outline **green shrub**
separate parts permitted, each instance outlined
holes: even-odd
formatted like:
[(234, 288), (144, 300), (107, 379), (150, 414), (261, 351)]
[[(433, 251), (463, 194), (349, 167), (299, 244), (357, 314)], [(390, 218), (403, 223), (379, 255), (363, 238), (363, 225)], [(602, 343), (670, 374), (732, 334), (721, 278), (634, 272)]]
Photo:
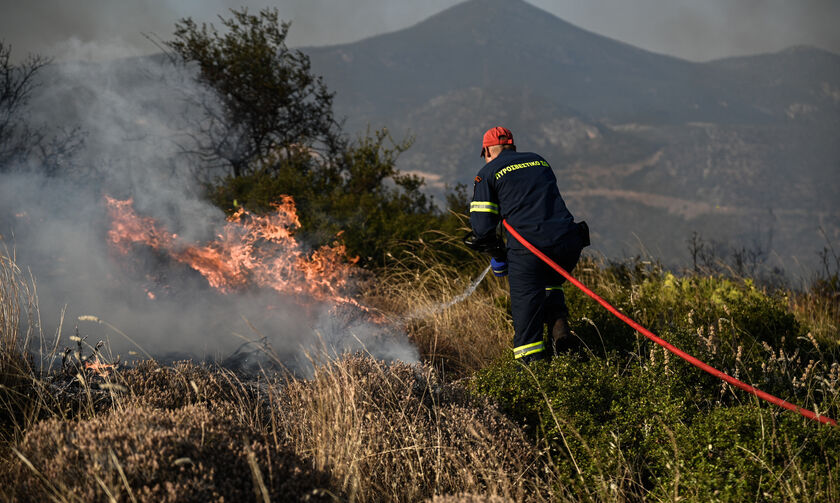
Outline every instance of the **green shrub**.
[[(584, 282), (591, 285), (597, 293), (638, 322), (677, 347), (722, 371), (790, 401), (836, 414), (840, 412), (827, 385), (814, 376), (830, 374), (835, 358), (830, 347), (820, 346), (790, 310), (788, 299), (780, 292), (768, 293), (758, 288), (752, 281), (697, 275), (678, 277), (654, 265), (637, 261), (627, 264), (613, 264), (605, 268), (587, 267)], [(648, 359), (658, 346), (645, 338), (635, 335), (633, 330), (577, 289), (566, 287), (572, 327), (594, 354), (611, 356), (625, 362)], [(716, 391), (719, 380), (686, 366), (684, 386), (705, 390), (706, 400), (731, 400), (731, 393), (722, 397)]]
[[(232, 212), (238, 204), (258, 213), (272, 210), (272, 205), (283, 195), (291, 195), (296, 203), (301, 224), (297, 237), (312, 246), (332, 243), (340, 234), (350, 256), (358, 256), (362, 266), (383, 266), (388, 253), (397, 254), (408, 247), (406, 242), (419, 239), (429, 231), (453, 234), (463, 225), (454, 214), (466, 212), (467, 200), (463, 186), (458, 186), (447, 196), (447, 210), (440, 209), (434, 201), (421, 190), (424, 181), (416, 176), (401, 174), (395, 167), (397, 156), (410, 146), (408, 142), (386, 146), (386, 140), (390, 140), (387, 131), (381, 130), (347, 145), (337, 159), (324, 160), (307, 151), (294, 151), (290, 154), (269, 156), (261, 161), (262, 168), (247, 174), (219, 179), (210, 189), (210, 199), (225, 211)], [(468, 256), (465, 249), (460, 257)]]
[(560, 467), (560, 478), (565, 484), (576, 486), (580, 481), (575, 464), (583, 471), (585, 485), (596, 486), (609, 474), (622, 473), (628, 464), (634, 467), (632, 479), (624, 480), (622, 491), (629, 491), (651, 475), (651, 467), (661, 463), (669, 448), (665, 424), (679, 424), (685, 409), (685, 396), (670, 392), (668, 379), (651, 379), (651, 373), (639, 366), (628, 373), (607, 360), (596, 358), (586, 361), (570, 356), (560, 356), (547, 363), (538, 363), (526, 369), (516, 362), (509, 360), (502, 361), (476, 374), (472, 382), (472, 390), (479, 395), (492, 397), (499, 402), (502, 409), (534, 436), (535, 440), (545, 443), (557, 460)]
[[(832, 494), (836, 496), (840, 450), (840, 430), (824, 426), (791, 412), (752, 404), (729, 406), (710, 403), (699, 389), (688, 389), (681, 375), (685, 370), (663, 361), (620, 368), (600, 357), (586, 361), (563, 355), (548, 363), (533, 364), (527, 369), (510, 360), (504, 360), (476, 374), (471, 383), (474, 394), (491, 397), (539, 443), (546, 444), (558, 468), (558, 481), (580, 496), (602, 485), (601, 497), (616, 491), (625, 497), (643, 497), (650, 492), (670, 494), (676, 487), (680, 494), (689, 494), (698, 501), (738, 501), (771, 495), (771, 499), (798, 499), (807, 494)], [(786, 467), (795, 467), (798, 478), (781, 485)]]
[[(526, 367), (507, 357), (476, 373), (471, 380), (471, 392), (497, 400), (504, 411), (525, 428), (536, 442), (546, 444), (556, 463), (560, 482), (576, 495), (603, 499), (644, 498), (653, 493), (665, 499), (688, 495), (693, 500), (821, 500), (815, 495), (837, 497), (837, 431), (770, 405), (755, 406), (756, 398), (689, 364), (635, 332), (578, 290), (566, 287), (573, 331), (585, 342), (580, 352)], [(665, 340), (725, 372), (791, 402), (836, 418), (839, 414), (840, 366), (793, 316), (783, 295), (761, 291), (751, 281), (693, 275), (678, 277), (654, 265), (637, 262), (600, 267), (584, 261), (580, 278), (608, 301)]]
[[(840, 477), (840, 429), (826, 427), (803, 418), (794, 413), (753, 404), (713, 410), (696, 418), (680, 442), (679, 462), (680, 483), (697, 501), (738, 501), (753, 500), (776, 501), (836, 501), (839, 495), (837, 485)], [(671, 484), (676, 471), (669, 474)]]

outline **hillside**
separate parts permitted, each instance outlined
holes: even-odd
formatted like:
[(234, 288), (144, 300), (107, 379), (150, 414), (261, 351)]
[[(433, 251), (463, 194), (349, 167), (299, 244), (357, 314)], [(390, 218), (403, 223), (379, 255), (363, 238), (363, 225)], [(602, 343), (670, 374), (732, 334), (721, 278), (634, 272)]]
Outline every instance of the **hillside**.
[(469, 0), (407, 29), (346, 45), (306, 49), (316, 69), (339, 91), (338, 106), (367, 115), (396, 116), (453, 90), (474, 87), (490, 90), (496, 95), (536, 94), (574, 109), (590, 117), (618, 122), (684, 123), (689, 122), (776, 122), (786, 120), (789, 105), (797, 103), (837, 117), (836, 87), (840, 78), (840, 56), (802, 46), (781, 53), (704, 63), (694, 63), (646, 51), (578, 28), (521, 0)]
[(401, 159), (403, 168), (425, 175), (433, 189), (471, 180), (481, 163), (474, 153), (481, 131), (500, 122), (515, 131), (521, 149), (539, 151), (553, 163), (563, 191), (577, 216), (594, 221), (599, 249), (610, 255), (639, 251), (639, 243), (670, 261), (685, 260), (685, 238), (694, 231), (734, 246), (762, 242), (786, 261), (812, 262), (823, 243), (818, 225), (834, 239), (840, 237), (840, 212), (834, 195), (840, 190), (840, 144), (835, 140), (840, 120), (840, 56), (814, 48), (798, 47), (777, 53), (697, 63), (645, 51), (576, 27), (523, 1), (470, 0), (406, 29), (346, 45), (306, 49), (316, 71), (324, 75), (336, 93), (337, 110), (352, 131), (387, 125), (398, 139), (413, 134), (416, 145)]
[[(476, 146), (482, 132), (492, 124), (505, 124), (515, 132), (520, 149), (538, 151), (551, 162), (575, 217), (588, 220), (595, 236), (594, 249), (613, 257), (649, 251), (671, 265), (687, 263), (686, 240), (695, 230), (727, 247), (758, 246), (794, 276), (807, 276), (817, 265), (817, 253), (825, 244), (821, 227), (833, 242), (840, 240), (840, 168), (840, 55), (813, 48), (797, 47), (776, 53), (696, 63), (642, 50), (579, 28), (520, 0), (469, 0), (406, 29), (339, 46), (305, 48), (315, 73), (322, 74), (335, 96), (336, 113), (352, 136), (370, 127), (388, 127), (396, 140), (414, 136), (414, 146), (399, 159), (399, 168), (425, 176), (428, 189), (440, 199), (447, 187), (459, 182), (469, 184), (481, 165)], [(189, 76), (173, 72), (162, 57), (151, 57), (92, 64), (57, 64), (44, 69), (42, 85), (33, 97), (31, 118), (60, 128), (80, 125), (86, 130), (89, 159), (97, 163), (148, 157), (144, 151), (125, 157), (126, 150), (145, 148), (136, 139), (154, 137), (169, 148), (187, 133), (191, 110), (182, 100), (192, 91)]]

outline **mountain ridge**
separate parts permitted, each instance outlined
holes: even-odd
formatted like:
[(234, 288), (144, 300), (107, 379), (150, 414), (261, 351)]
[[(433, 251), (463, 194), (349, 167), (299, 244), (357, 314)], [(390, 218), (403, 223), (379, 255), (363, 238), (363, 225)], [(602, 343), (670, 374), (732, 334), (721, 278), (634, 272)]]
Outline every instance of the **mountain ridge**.
[(337, 89), (336, 105), (352, 118), (362, 115), (383, 115), (404, 112), (454, 88), (481, 87), (515, 91), (524, 88), (562, 102), (581, 113), (594, 118), (609, 118), (613, 121), (710, 122), (768, 121), (784, 119), (786, 112), (751, 102), (750, 92), (733, 83), (740, 77), (731, 66), (752, 60), (740, 58), (698, 63), (652, 52), (579, 28), (523, 1), (468, 0), (407, 28), (348, 44), (303, 49), (311, 56), (313, 68)]
[[(476, 139), (488, 127), (503, 123), (513, 130), (522, 149), (540, 151), (557, 170), (562, 192), (575, 201), (580, 216), (606, 221), (601, 237), (608, 254), (639, 242), (631, 231), (664, 252), (665, 259), (685, 253), (675, 235), (687, 237), (695, 230), (736, 242), (754, 242), (770, 228), (780, 253), (790, 258), (799, 243), (813, 241), (819, 249), (819, 225), (828, 226), (840, 240), (840, 211), (830, 195), (840, 190), (840, 148), (831, 132), (840, 128), (840, 55), (809, 46), (796, 46), (778, 52), (694, 62), (652, 52), (579, 28), (523, 1), (468, 0), (403, 30), (344, 45), (306, 49), (316, 73), (321, 73), (334, 92), (338, 115), (348, 117), (348, 130), (362, 131), (369, 126), (387, 126), (397, 138), (413, 135), (417, 142), (399, 161), (403, 169), (427, 175), (437, 189), (459, 182), (468, 183), (480, 165), (474, 155)], [(622, 169), (627, 165), (643, 166), (633, 170)], [(652, 222), (640, 226), (639, 217)], [(667, 207), (667, 215), (655, 211)]]
[[(481, 164), (476, 154), (482, 131), (500, 123), (513, 129), (520, 149), (538, 151), (551, 162), (577, 217), (589, 219), (600, 251), (612, 256), (636, 247), (639, 240), (660, 251), (665, 262), (677, 261), (684, 252), (683, 240), (695, 230), (730, 242), (752, 242), (760, 229), (772, 229), (777, 254), (791, 258), (804, 243), (814, 243), (808, 253), (822, 248), (821, 225), (832, 240), (840, 239), (840, 215), (836, 195), (840, 190), (840, 147), (835, 136), (840, 127), (840, 56), (823, 49), (799, 46), (774, 53), (735, 57), (699, 63), (654, 53), (581, 29), (522, 1), (469, 0), (408, 28), (351, 43), (303, 50), (310, 55), (313, 73), (321, 75), (335, 96), (335, 116), (348, 118), (344, 128), (351, 136), (386, 125), (396, 140), (413, 135), (415, 143), (398, 161), (399, 169), (428, 176), (430, 190), (440, 197), (448, 184), (470, 183)], [(118, 114), (119, 110), (99, 107), (96, 100), (113, 99), (137, 117), (152, 117), (167, 133), (182, 121), (178, 89), (178, 75), (160, 57), (80, 65), (61, 63), (45, 68), (32, 115), (47, 124), (91, 124), (91, 143), (101, 128), (90, 111)], [(137, 95), (141, 104), (119, 101), (120, 95)]]

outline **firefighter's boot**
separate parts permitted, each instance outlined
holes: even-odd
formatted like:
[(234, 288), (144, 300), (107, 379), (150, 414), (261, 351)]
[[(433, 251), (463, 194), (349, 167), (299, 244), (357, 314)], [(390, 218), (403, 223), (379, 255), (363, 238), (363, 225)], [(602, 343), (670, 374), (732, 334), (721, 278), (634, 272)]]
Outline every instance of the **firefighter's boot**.
[(574, 338), (571, 333), (567, 319), (563, 317), (555, 319), (550, 329), (550, 332), (552, 340), (552, 350), (554, 357), (569, 350), (574, 347)]

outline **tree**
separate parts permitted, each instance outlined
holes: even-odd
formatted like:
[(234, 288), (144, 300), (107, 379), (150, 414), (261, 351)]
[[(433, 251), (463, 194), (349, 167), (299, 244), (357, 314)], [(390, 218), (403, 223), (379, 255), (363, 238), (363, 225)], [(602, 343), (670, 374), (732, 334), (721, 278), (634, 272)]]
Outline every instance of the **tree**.
[(30, 55), (21, 64), (12, 64), (11, 59), (11, 47), (0, 40), (0, 173), (23, 169), (33, 163), (37, 164), (39, 170), (48, 175), (56, 175), (64, 166), (66, 161), (82, 144), (83, 136), (79, 128), (62, 131), (55, 135), (48, 135), (45, 128), (33, 128), (25, 119), (25, 111), (36, 86), (35, 75), (51, 61), (38, 55)]
[(37, 71), (49, 62), (45, 59), (37, 56), (30, 56), (22, 63), (18, 65), (11, 64), (11, 47), (0, 42), (0, 170), (5, 171), (9, 170), (13, 164), (27, 157), (31, 149), (33, 143), (37, 143), (36, 132), (21, 122), (21, 113), (30, 99), (34, 86), (34, 77)]
[[(417, 239), (424, 231), (445, 228), (453, 233), (460, 221), (440, 208), (422, 191), (423, 179), (401, 173), (396, 168), (397, 157), (410, 146), (411, 141), (395, 142), (384, 128), (349, 142), (333, 117), (332, 95), (320, 77), (312, 75), (308, 57), (299, 51), (291, 51), (284, 45), (290, 24), (280, 21), (276, 10), (266, 9), (255, 15), (233, 9), (231, 19), (219, 18), (226, 30), (222, 35), (211, 25), (198, 26), (189, 18), (176, 23), (175, 40), (165, 43), (178, 62), (197, 67), (196, 79), (209, 93), (199, 101), (204, 115), (193, 136), (193, 152), (209, 171), (222, 166), (226, 175), (212, 179), (208, 184), (211, 201), (230, 213), (238, 204), (256, 212), (269, 211), (283, 193), (294, 197), (302, 226), (300, 234), (309, 244), (318, 245), (332, 241), (341, 230), (349, 252), (359, 256), (363, 265), (381, 265), (387, 252), (401, 241)], [(447, 200), (465, 211), (464, 197), (452, 197)]]
[(385, 264), (387, 253), (398, 253), (408, 241), (415, 240), (427, 231), (434, 230), (455, 233), (462, 223), (454, 214), (466, 212), (467, 202), (465, 190), (461, 185), (447, 197), (447, 210), (441, 210), (422, 190), (423, 180), (417, 176), (402, 174), (395, 167), (398, 156), (410, 146), (410, 141), (393, 142), (386, 130), (380, 130), (349, 143), (335, 162), (313, 162), (313, 158), (304, 152), (289, 156), (271, 156), (262, 163), (264, 167), (249, 174), (236, 177), (231, 175), (219, 180), (211, 191), (210, 197), (214, 203), (229, 212), (234, 210), (234, 203), (258, 212), (269, 211), (280, 194), (291, 194), (296, 202), (302, 227), (301, 237), (307, 242), (318, 245), (331, 242), (340, 231), (349, 253), (359, 257), (361, 265), (369, 267)]
[(276, 9), (263, 9), (257, 16), (243, 10), (232, 10), (232, 18), (219, 18), (226, 32), (220, 34), (213, 25), (197, 25), (190, 17), (176, 23), (175, 39), (165, 44), (179, 63), (197, 65), (197, 79), (210, 93), (210, 99), (201, 99), (204, 116), (194, 140), (193, 151), (211, 168), (224, 167), (235, 177), (253, 173), (257, 168), (255, 161), (265, 158), (269, 153), (284, 152), (291, 157), (292, 150), (309, 149), (331, 158), (344, 147), (339, 127), (333, 117), (332, 106), (333, 96), (320, 78), (311, 74), (309, 58), (300, 51), (287, 49), (285, 42), (290, 23), (280, 21)]

